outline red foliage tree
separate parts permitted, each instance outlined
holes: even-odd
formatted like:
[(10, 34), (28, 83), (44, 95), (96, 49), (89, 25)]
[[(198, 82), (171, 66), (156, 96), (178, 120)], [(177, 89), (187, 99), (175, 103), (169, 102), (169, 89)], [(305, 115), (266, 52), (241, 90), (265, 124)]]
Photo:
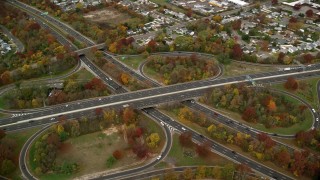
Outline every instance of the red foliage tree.
[(193, 14), (193, 12), (191, 8), (189, 8), (186, 13), (186, 14), (187, 17), (191, 17)]
[(140, 138), (143, 133), (143, 129), (138, 127), (139, 128), (136, 128), (135, 132), (135, 136), (139, 138), (139, 136)]
[(271, 0), (272, 5), (277, 5), (278, 4), (278, 0)]
[(298, 88), (298, 83), (293, 77), (289, 77), (284, 85), (285, 88), (289, 90), (297, 90)]
[(282, 167), (288, 167), (289, 163), (290, 163), (291, 159), (290, 155), (287, 149), (283, 149), (281, 150), (275, 154), (275, 159), (278, 164)]
[(232, 58), (238, 60), (240, 60), (241, 59), (243, 55), (243, 51), (240, 45), (241, 44), (235, 44), (233, 47), (232, 54)]
[(103, 109), (101, 108), (96, 108), (95, 111), (96, 116), (101, 116), (103, 111)]
[(133, 109), (131, 108), (126, 108), (123, 110), (122, 117), (124, 121), (127, 125), (135, 122), (136, 120), (136, 116), (137, 116)]
[(101, 79), (94, 77), (93, 79), (86, 84), (84, 85), (85, 89), (95, 90), (99, 91), (103, 91), (106, 90), (107, 87), (106, 86)]
[(306, 14), (306, 16), (310, 18), (311, 17), (313, 17), (314, 13), (312, 9), (308, 9), (310, 10), (307, 10), (305, 14)]
[(247, 107), (245, 111), (244, 111), (242, 115), (242, 119), (246, 120), (244, 121), (254, 122), (256, 117), (257, 117), (255, 108), (253, 107)]
[(257, 136), (257, 138), (259, 141), (264, 143), (264, 145), (265, 149), (269, 149), (276, 145), (276, 143), (265, 133), (259, 133)]
[(33, 22), (29, 24), (27, 28), (27, 29), (32, 30), (39, 30), (41, 28), (39, 24), (37, 22)]
[(294, 23), (298, 22), (297, 18), (292, 16), (289, 20), (290, 23)]
[(201, 157), (207, 157), (209, 155), (210, 151), (210, 147), (208, 142), (205, 142), (200, 145), (198, 145), (197, 144), (196, 149), (197, 154)]
[(6, 136), (6, 134), (4, 130), (2, 129), (0, 129), (0, 140)]
[(57, 133), (51, 133), (48, 137), (47, 139), (47, 143), (56, 146), (54, 147), (59, 147), (61, 144), (60, 139)]
[(233, 29), (236, 30), (240, 30), (242, 22), (240, 19), (239, 20), (233, 21), (232, 26)]
[(285, 53), (281, 52), (280, 52), (278, 56), (278, 57), (277, 61), (282, 64), (284, 61)]
[(147, 156), (148, 154), (148, 148), (144, 145), (139, 144), (135, 144), (132, 149), (135, 154), (136, 154), (138, 158), (143, 158)]
[(122, 156), (123, 156), (121, 151), (119, 150), (115, 150), (113, 153), (113, 157), (117, 159), (118, 160), (122, 158)]
[(157, 45), (157, 42), (153, 39), (152, 39), (148, 42), (147, 47), (149, 48), (153, 51), (154, 51)]
[(136, 40), (132, 37), (130, 37), (126, 39), (127, 46), (128, 45), (130, 45)]
[(311, 64), (314, 58), (314, 56), (308, 53), (303, 55), (304, 63), (308, 63), (309, 64), (310, 62)]
[(180, 134), (179, 139), (180, 144), (185, 147), (191, 147), (193, 144), (192, 140), (192, 136), (191, 132), (187, 131), (188, 132), (184, 132)]
[(299, 10), (301, 9), (301, 5), (302, 4), (298, 3), (294, 5), (293, 9), (298, 11)]
[(292, 172), (293, 173), (297, 176), (299, 176), (303, 174), (306, 163), (306, 158), (303, 154), (303, 153), (299, 151), (295, 151), (293, 157), (294, 160), (292, 164), (291, 162), (291, 167), (290, 169)]

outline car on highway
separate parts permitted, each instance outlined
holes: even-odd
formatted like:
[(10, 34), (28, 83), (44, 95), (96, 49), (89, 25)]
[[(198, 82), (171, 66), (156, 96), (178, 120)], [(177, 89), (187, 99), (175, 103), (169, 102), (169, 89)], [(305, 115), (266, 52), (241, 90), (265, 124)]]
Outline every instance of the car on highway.
[(205, 137), (201, 134), (198, 135), (202, 138), (203, 138)]
[(183, 131), (187, 131), (186, 130), (183, 126), (182, 129)]
[(312, 109), (312, 112), (315, 113), (316, 113), (315, 109)]
[(164, 125), (164, 123), (162, 122), (160, 122), (163, 127)]
[(316, 118), (317, 123), (319, 120), (319, 118)]
[(54, 117), (50, 119), (51, 121), (55, 119)]
[(157, 160), (160, 160), (162, 156), (163, 155), (159, 155), (157, 158)]

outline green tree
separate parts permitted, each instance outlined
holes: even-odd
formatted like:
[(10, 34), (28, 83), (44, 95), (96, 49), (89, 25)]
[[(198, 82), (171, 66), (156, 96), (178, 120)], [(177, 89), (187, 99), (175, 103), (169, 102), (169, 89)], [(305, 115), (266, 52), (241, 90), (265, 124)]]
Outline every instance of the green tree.
[(224, 179), (233, 179), (234, 171), (235, 173), (235, 168), (233, 164), (227, 164), (227, 166), (226, 164), (222, 170), (221, 175), (223, 178)]
[(110, 156), (107, 160), (106, 164), (108, 168), (111, 168), (116, 162), (117, 161), (116, 158), (115, 158), (112, 156)]
[(3, 160), (1, 167), (1, 174), (6, 175), (12, 173), (15, 169), (16, 168), (13, 162), (10, 160), (4, 159), (6, 160)]

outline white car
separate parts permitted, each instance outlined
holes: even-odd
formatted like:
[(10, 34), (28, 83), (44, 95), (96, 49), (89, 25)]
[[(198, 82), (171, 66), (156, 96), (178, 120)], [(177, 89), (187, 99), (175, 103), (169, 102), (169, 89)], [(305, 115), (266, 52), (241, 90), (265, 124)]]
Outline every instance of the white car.
[(319, 118), (316, 118), (317, 123), (319, 120)]
[(164, 123), (162, 122), (160, 122), (163, 127), (164, 125)]
[(159, 159), (163, 156), (159, 155), (157, 158), (157, 160), (161, 160)]
[(183, 127), (182, 126), (182, 130), (186, 131), (187, 130)]
[(316, 113), (315, 109), (312, 109), (313, 113)]

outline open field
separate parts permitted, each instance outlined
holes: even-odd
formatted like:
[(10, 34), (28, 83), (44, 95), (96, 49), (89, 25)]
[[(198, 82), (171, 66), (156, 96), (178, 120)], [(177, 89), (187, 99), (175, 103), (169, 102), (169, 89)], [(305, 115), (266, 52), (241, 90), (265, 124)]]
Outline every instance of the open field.
[(251, 74), (263, 72), (274, 71), (279, 70), (275, 67), (277, 66), (271, 67), (270, 67), (255, 65), (244, 64), (234, 61), (233, 61), (228, 65), (224, 65), (224, 71), (222, 76), (226, 77), (230, 76), (234, 76), (247, 74)]
[(136, 70), (138, 70), (139, 65), (145, 60), (147, 59), (141, 56), (120, 56), (122, 57), (118, 57), (121, 61), (122, 62), (126, 64), (128, 66), (135, 69)]
[(320, 79), (319, 77), (314, 78), (306, 79), (302, 80), (298, 80), (299, 85), (299, 89), (295, 91), (291, 91), (284, 88), (284, 83), (276, 84), (271, 87), (281, 90), (287, 91), (291, 93), (300, 97), (305, 100), (313, 106), (314, 108), (319, 107), (320, 104), (318, 104), (319, 102), (317, 92), (317, 83)]
[[(81, 68), (79, 71), (73, 74), (74, 75), (76, 76), (75, 80), (78, 81), (88, 82), (89, 81), (93, 78), (95, 77), (92, 73), (88, 71), (84, 68)], [(69, 77), (65, 78), (65, 79), (69, 79), (67, 78)]]
[(84, 135), (74, 138), (72, 138), (64, 142), (58, 153), (56, 160), (56, 164), (60, 165), (65, 162), (72, 163), (76, 163), (80, 166), (79, 171), (71, 175), (51, 173), (41, 176), (41, 179), (55, 179), (57, 178), (61, 180), (65, 179), (69, 179), (98, 172), (104, 171), (108, 170), (106, 163), (109, 156), (110, 157), (115, 150), (121, 150), (123, 154), (123, 158), (117, 161), (111, 168), (123, 168), (137, 164), (143, 162), (136, 158), (132, 151), (128, 147), (127, 143), (123, 143), (124, 141), (123, 136), (117, 132), (117, 127), (113, 127), (102, 131)]
[(139, 18), (135, 18), (126, 13), (123, 13), (111, 7), (107, 7), (105, 8), (99, 10), (93, 11), (92, 11), (84, 15), (84, 19), (85, 18), (90, 21), (98, 24), (102, 26), (115, 26), (119, 24), (123, 24), (129, 21), (135, 20), (136, 21), (141, 21)]
[[(180, 145), (179, 140), (179, 135), (174, 133), (173, 138), (173, 142), (172, 147), (168, 155), (164, 161), (168, 164), (172, 166), (191, 166), (204, 165), (213, 166), (217, 165), (218, 166), (222, 166), (226, 164), (231, 163), (231, 161), (226, 159), (225, 158), (214, 153), (210, 153), (210, 154), (206, 159), (199, 157), (196, 153), (195, 148), (185, 148)], [(187, 155), (183, 154), (187, 152), (192, 154), (192, 157), (186, 156)]]

